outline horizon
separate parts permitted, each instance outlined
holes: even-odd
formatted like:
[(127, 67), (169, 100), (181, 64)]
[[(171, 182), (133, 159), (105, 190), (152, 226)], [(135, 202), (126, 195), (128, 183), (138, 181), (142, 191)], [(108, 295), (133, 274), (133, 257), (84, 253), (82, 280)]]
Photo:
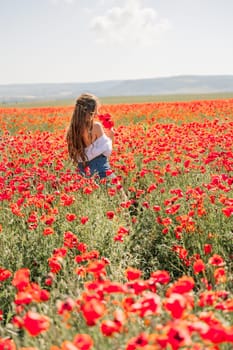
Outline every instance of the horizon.
[(232, 0), (195, 0), (178, 0), (171, 2), (171, 0), (85, 0), (85, 4), (78, 0), (22, 0), (10, 0), (2, 2), (0, 16), (0, 34), (2, 53), (0, 60), (0, 85), (84, 83), (123, 80), (131, 80), (165, 78), (174, 76), (233, 75), (233, 46), (228, 44), (232, 41), (233, 31), (233, 24), (232, 20), (233, 4)]
[(71, 84), (88, 84), (110, 82), (115, 82), (120, 81), (124, 82), (129, 81), (152, 80), (161, 79), (166, 79), (184, 77), (233, 77), (233, 74), (182, 74), (180, 75), (163, 76), (153, 77), (138, 78), (126, 79), (110, 79), (95, 81), (74, 81), (54, 82), (43, 82), (23, 83), (13, 83), (1, 84), (0, 82), (0, 86), (8, 86), (13, 85), (11, 86), (20, 85), (50, 85)]

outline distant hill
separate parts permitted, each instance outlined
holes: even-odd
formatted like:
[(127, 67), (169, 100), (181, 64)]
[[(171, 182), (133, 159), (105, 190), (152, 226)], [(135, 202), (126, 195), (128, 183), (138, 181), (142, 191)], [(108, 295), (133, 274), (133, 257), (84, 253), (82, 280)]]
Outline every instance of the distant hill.
[(233, 75), (213, 75), (207, 76), (188, 75), (184, 76), (176, 76), (146, 79), (124, 80), (116, 80), (82, 83), (50, 83), (28, 84), (18, 84), (0, 85), (0, 102), (3, 103), (28, 101), (49, 100), (58, 100), (71, 99), (75, 98), (80, 94), (84, 92), (89, 92), (95, 94), (100, 97), (121, 96), (171, 95), (176, 94), (199, 94), (222, 93), (226, 93), (233, 92)]

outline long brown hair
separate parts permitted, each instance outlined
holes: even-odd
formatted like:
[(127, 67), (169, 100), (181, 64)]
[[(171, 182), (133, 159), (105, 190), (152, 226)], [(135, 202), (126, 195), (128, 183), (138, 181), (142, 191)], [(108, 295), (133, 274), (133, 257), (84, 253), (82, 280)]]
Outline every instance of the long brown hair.
[(92, 140), (92, 134), (91, 136), (93, 125), (93, 117), (97, 111), (98, 101), (97, 97), (91, 94), (86, 93), (81, 95), (77, 98), (76, 103), (70, 123), (66, 136), (68, 148), (69, 155), (73, 162), (77, 163), (80, 158), (85, 165), (87, 160), (84, 149), (85, 145), (83, 139), (84, 134), (86, 131), (91, 142)]

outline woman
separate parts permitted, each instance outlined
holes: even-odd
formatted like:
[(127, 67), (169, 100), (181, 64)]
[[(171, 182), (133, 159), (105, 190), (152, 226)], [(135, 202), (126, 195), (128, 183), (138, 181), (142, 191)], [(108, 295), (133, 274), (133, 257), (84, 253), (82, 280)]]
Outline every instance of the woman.
[[(100, 123), (94, 120), (95, 115), (98, 113), (98, 99), (93, 95), (86, 93), (78, 96), (66, 137), (67, 140), (69, 156), (78, 167), (81, 174), (85, 176), (91, 176), (96, 175), (101, 179), (111, 175), (111, 170), (108, 159), (112, 151), (112, 143), (114, 136), (114, 132), (113, 128), (105, 131)], [(115, 175), (112, 174), (111, 177)]]

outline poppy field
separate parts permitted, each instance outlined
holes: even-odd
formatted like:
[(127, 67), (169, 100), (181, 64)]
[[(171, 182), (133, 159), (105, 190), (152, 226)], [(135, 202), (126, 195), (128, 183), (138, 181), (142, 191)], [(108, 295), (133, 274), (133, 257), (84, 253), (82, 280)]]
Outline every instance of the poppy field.
[(69, 159), (65, 137), (73, 107), (0, 108), (0, 202), (0, 350), (176, 350), (180, 349), (201, 350), (231, 350), (233, 345), (233, 122), (233, 99), (197, 101), (102, 105), (100, 112), (110, 114), (115, 125), (116, 133), (110, 163), (116, 177), (109, 182), (92, 178), (82, 178)]

